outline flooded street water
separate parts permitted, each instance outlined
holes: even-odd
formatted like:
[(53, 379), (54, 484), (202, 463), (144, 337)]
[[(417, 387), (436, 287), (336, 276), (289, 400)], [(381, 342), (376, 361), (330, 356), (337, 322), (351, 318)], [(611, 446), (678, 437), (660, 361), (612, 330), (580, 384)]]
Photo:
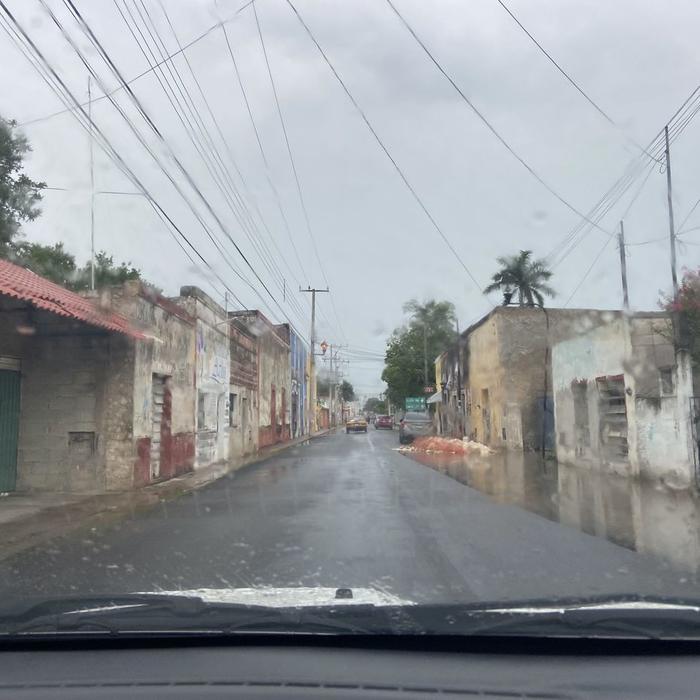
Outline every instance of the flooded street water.
[(610, 541), (626, 548), (656, 557), (669, 566), (696, 577), (700, 570), (700, 499), (695, 491), (670, 489), (665, 486), (602, 473), (589, 467), (576, 467), (543, 459), (539, 454), (507, 452), (486, 456), (444, 454), (411, 452), (405, 456), (445, 474), (489, 496), (496, 502), (520, 507), (548, 519)]

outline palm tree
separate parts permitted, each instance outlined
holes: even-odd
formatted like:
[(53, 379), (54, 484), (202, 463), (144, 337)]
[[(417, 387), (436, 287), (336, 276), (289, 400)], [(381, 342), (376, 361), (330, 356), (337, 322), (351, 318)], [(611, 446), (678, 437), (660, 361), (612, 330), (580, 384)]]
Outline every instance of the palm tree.
[(492, 282), (484, 291), (488, 293), (499, 290), (503, 290), (503, 306), (510, 304), (513, 295), (517, 293), (519, 306), (544, 306), (544, 294), (551, 297), (555, 296), (555, 292), (547, 283), (552, 275), (544, 260), (531, 260), (532, 250), (521, 250), (518, 255), (497, 257), (497, 261), (502, 268), (492, 276)]

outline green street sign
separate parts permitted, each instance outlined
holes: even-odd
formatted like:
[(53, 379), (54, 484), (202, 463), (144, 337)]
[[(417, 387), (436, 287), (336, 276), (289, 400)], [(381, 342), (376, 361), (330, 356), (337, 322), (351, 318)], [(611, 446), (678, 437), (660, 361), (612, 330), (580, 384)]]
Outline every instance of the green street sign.
[(405, 410), (408, 411), (418, 411), (418, 412), (426, 410), (426, 402), (423, 396), (417, 397), (405, 397)]

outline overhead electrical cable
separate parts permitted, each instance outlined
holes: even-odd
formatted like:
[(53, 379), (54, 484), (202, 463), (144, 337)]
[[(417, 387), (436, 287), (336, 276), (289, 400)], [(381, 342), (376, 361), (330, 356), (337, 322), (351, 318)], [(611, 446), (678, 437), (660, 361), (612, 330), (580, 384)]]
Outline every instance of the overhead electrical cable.
[[(238, 8), (230, 18), (218, 22), (193, 39), (182, 46), (178, 51), (171, 54), (164, 59), (164, 62), (170, 61), (175, 57), (203, 39), (220, 27), (232, 21), (244, 10), (252, 4), (256, 0), (250, 0)], [(154, 68), (150, 68), (135, 76), (122, 85), (121, 84), (109, 92), (85, 102), (79, 102), (78, 106), (82, 107), (86, 107), (90, 104), (94, 104), (108, 98), (151, 72)], [(23, 127), (47, 120), (72, 111), (76, 108), (70, 107), (43, 116), (24, 121), (18, 125)]]
[[(161, 144), (167, 151), (170, 157), (217, 225), (227, 237), (267, 294), (280, 311), (284, 317), (286, 313), (243, 251), (230, 234), (218, 215), (193, 179), (189, 171), (185, 168), (130, 87), (126, 86), (126, 91), (132, 101)], [(123, 76), (75, 5), (72, 0), (64, 0), (88, 39), (92, 42), (101, 57), (119, 80), (124, 83)], [(44, 0), (40, 0), (66, 39), (71, 45), (98, 83), (103, 92), (107, 92), (101, 78), (94, 70), (72, 38), (55, 16)], [(183, 199), (189, 201), (176, 181), (164, 168), (143, 137), (133, 125), (113, 98), (108, 98), (129, 124), (134, 134), (154, 158)], [(258, 289), (247, 280), (243, 279), (259, 298), (266, 304)]]
[(529, 38), (542, 53), (555, 67), (564, 77), (609, 124), (616, 128), (624, 137), (639, 150), (646, 154), (650, 159), (657, 160), (649, 153), (633, 139), (621, 129), (617, 123), (595, 102), (565, 70), (560, 65), (544, 47), (521, 22), (508, 7), (503, 0), (496, 0), (511, 18)]
[(128, 165), (104, 134), (98, 125), (90, 121), (87, 112), (34, 42), (8, 8), (3, 0), (0, 0), (0, 6), (10, 22), (0, 15), (4, 30), (10, 38), (48, 86), (66, 106), (68, 111), (72, 112), (80, 125), (87, 133), (92, 133), (99, 141), (101, 147), (127, 177), (142, 193), (156, 213), (166, 224), (168, 230), (192, 263), (197, 266), (196, 262), (179, 240), (178, 235), (200, 260), (232, 295), (242, 308), (247, 308), (217, 272), (151, 194), (149, 190)]
[[(289, 138), (268, 54), (256, 6), (253, 2), (252, 8), (263, 55), (274, 98), (275, 105), (295, 182), (299, 200), (307, 230), (323, 280), (329, 289), (330, 286), (319, 252), (317, 243), (311, 225), (309, 216)], [(335, 304), (332, 292), (330, 296), (331, 303), (341, 336), (347, 342)]]
[(347, 85), (341, 77), (325, 52), (291, 0), (286, 0), (288, 4), (303, 28), (319, 52), (325, 62), (371, 133), (380, 148), (388, 159), (408, 190), (435, 230), (442, 239), (473, 283), (479, 293), (488, 298), (483, 289), (466, 264), (462, 259), (403, 171), (369, 120), (366, 114), (350, 91)]
[(398, 10), (391, 0), (385, 0), (404, 26), (438, 70), (450, 84), (478, 118), (515, 159), (549, 192), (562, 204), (582, 219), (587, 220), (590, 224), (604, 232), (610, 233), (595, 222), (588, 219), (578, 208), (573, 205), (548, 184), (523, 157), (519, 155), (516, 151), (475, 105), (472, 100), (468, 97), (428, 48), (413, 28)]

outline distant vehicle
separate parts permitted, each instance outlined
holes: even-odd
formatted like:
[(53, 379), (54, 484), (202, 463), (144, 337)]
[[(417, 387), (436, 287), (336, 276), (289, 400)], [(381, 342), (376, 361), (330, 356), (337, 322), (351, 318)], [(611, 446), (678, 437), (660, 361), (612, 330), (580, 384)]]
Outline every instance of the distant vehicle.
[(411, 443), (415, 437), (428, 435), (432, 434), (433, 428), (433, 424), (431, 416), (427, 413), (411, 412), (407, 412), (400, 423), (399, 432), (399, 443), (404, 444)]
[(387, 415), (381, 415), (376, 417), (375, 424), (375, 429), (388, 429), (393, 430), (394, 424), (394, 420), (393, 416)]
[(368, 428), (368, 424), (366, 419), (362, 416), (357, 416), (349, 419), (346, 423), (346, 433), (355, 432), (363, 432), (367, 433)]

